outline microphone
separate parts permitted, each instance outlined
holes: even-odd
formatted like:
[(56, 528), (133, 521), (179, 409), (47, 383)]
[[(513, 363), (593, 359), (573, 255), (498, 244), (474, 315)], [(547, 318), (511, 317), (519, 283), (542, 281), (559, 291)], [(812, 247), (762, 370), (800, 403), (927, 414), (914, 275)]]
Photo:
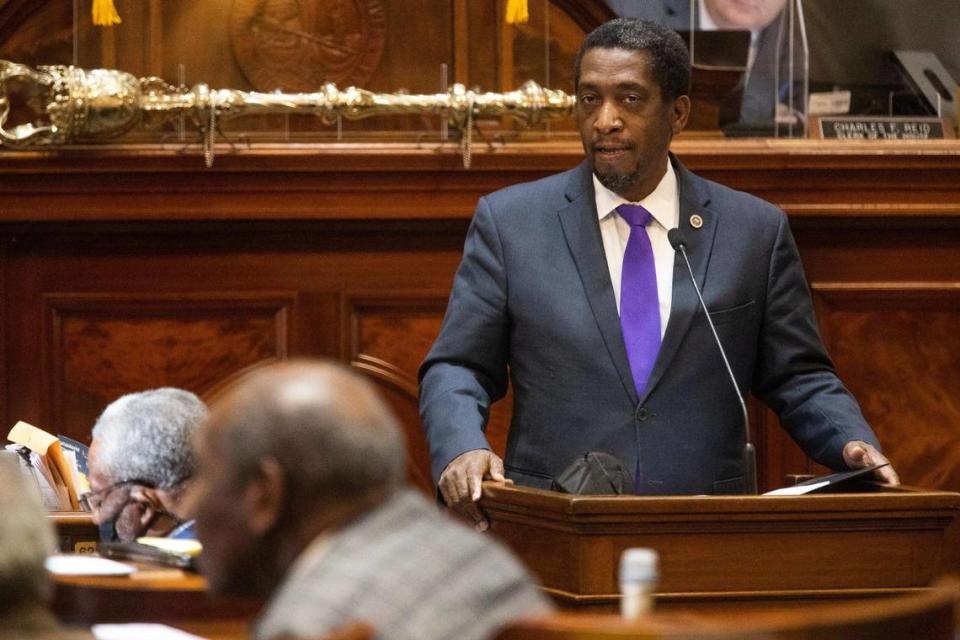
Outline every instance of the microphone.
[(668, 231), (668, 240), (675, 251), (680, 253), (685, 263), (692, 283), (721, 356), (741, 408), (744, 428), (744, 440), (743, 461), (745, 485), (744, 493), (749, 496), (758, 494), (757, 487), (756, 454), (750, 437), (748, 412), (745, 401), (738, 386), (737, 382), (716, 330), (709, 311), (706, 306), (686, 252), (686, 243), (679, 228), (673, 228)]

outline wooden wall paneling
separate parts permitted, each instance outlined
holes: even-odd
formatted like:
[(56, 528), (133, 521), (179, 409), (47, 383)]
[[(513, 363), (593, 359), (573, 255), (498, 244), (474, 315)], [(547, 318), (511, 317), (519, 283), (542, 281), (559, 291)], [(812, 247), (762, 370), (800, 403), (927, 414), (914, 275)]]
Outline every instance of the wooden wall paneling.
[(5, 255), (3, 279), (5, 287), (4, 306), (4, 370), (6, 374), (5, 402), (2, 408), (5, 416), (5, 425), (9, 428), (19, 420), (23, 420), (44, 428), (50, 422), (49, 397), (43, 392), (46, 388), (43, 351), (44, 314), (40, 295), (43, 269), (37, 264), (26, 265), (22, 257), (23, 239), (17, 234), (4, 233), (3, 238)]
[[(956, 142), (936, 141), (923, 145), (888, 143), (856, 147), (843, 144), (822, 144), (796, 140), (723, 140), (718, 143), (736, 153), (724, 158), (712, 152), (717, 144), (684, 132), (672, 145), (687, 167), (701, 175), (775, 203), (789, 214), (793, 225), (809, 218), (821, 228), (824, 223), (833, 228), (841, 220), (845, 225), (857, 219), (901, 226), (908, 219), (922, 219), (925, 228), (939, 216), (954, 218), (960, 214), (960, 201), (955, 193), (958, 175)], [(875, 224), (863, 227), (873, 233), (881, 229)]]
[(45, 428), (81, 440), (88, 439), (89, 429), (105, 405), (125, 393), (160, 386), (181, 387), (202, 395), (230, 375), (260, 362), (284, 359), (289, 351), (291, 317), (296, 314), (296, 295), (289, 292), (212, 291), (165, 294), (94, 293), (90, 294), (44, 294), (44, 384), (50, 422)]
[[(406, 431), (411, 480), (431, 497), (435, 494), (430, 473), (429, 450), (420, 424), (418, 401), (418, 370), (439, 331), (450, 290), (425, 291), (427, 290), (399, 292), (350, 292), (343, 295), (343, 320), (341, 324), (344, 332), (342, 360), (371, 378), (392, 405)], [(509, 395), (494, 406), (486, 433), (492, 447), (500, 456), (504, 454), (513, 397)]]
[[(115, 29), (107, 28), (98, 30), (100, 47), (99, 49), (100, 55), (99, 63), (95, 66), (110, 69), (116, 69), (118, 60), (117, 43), (117, 37)], [(126, 69), (136, 68), (124, 65)]]
[[(931, 378), (931, 363), (923, 359), (921, 345), (939, 344), (946, 350), (952, 342), (935, 334), (945, 330), (934, 322), (926, 324), (924, 318), (956, 323), (957, 318), (949, 314), (952, 284), (960, 271), (960, 230), (956, 216), (958, 198), (946, 198), (947, 183), (955, 171), (924, 167), (895, 176), (883, 166), (870, 201), (853, 206), (841, 214), (847, 194), (836, 193), (837, 203), (823, 206), (803, 205), (801, 214), (792, 216), (791, 221), (814, 297), (821, 332), (840, 375), (857, 398), (891, 460), (907, 483), (956, 490), (960, 484), (947, 469), (958, 464), (957, 454), (948, 443), (934, 453), (917, 449), (921, 441), (912, 439), (916, 433), (927, 433), (928, 425), (951, 411), (948, 404), (933, 409), (926, 391), (913, 400), (919, 386), (930, 392), (958, 393), (960, 386), (955, 374)], [(958, 425), (956, 415), (932, 428), (934, 441), (942, 441)], [(780, 450), (781, 455), (791, 455), (795, 463), (803, 457), (792, 443), (786, 440)], [(858, 172), (852, 183), (869, 180)], [(905, 184), (911, 174), (919, 176), (915, 183)], [(867, 328), (883, 331), (873, 335), (860, 330)], [(898, 408), (890, 412), (885, 403), (891, 403)], [(908, 161), (922, 163), (923, 156)], [(817, 471), (808, 460), (807, 467)]]
[(453, 75), (449, 76), (451, 83), (456, 82), (470, 86), (470, 75), (471, 29), (468, 0), (453, 0), (452, 6), (453, 18), (453, 64), (449, 72)]
[[(162, 16), (163, 6), (162, 0), (148, 0), (148, 36), (146, 41), (147, 71), (150, 75), (162, 77), (163, 73), (164, 47), (163, 24)], [(175, 82), (176, 78), (168, 78), (168, 81)]]
[[(469, 87), (494, 88), (499, 87), (500, 48), (498, 42), (499, 24), (498, 19), (502, 19), (502, 6), (500, 2), (471, 2), (467, 0), (466, 4), (469, 12), (470, 46), (468, 64), (469, 74), (466, 80), (457, 80)], [(455, 46), (459, 46), (460, 42), (455, 42)]]
[(73, 64), (73, 3), (59, 1), (37, 2), (37, 0), (9, 0), (0, 7), (0, 58), (31, 65), (44, 64)]
[[(13, 420), (22, 418), (82, 440), (89, 440), (89, 429), (103, 407), (122, 393), (164, 385), (182, 386), (209, 398), (250, 368), (291, 356), (339, 358), (350, 363), (348, 345), (355, 345), (354, 365), (375, 379), (398, 413), (420, 463), (411, 466), (411, 477), (429, 488), (429, 468), (417, 411), (416, 370), (438, 329), (467, 226), (461, 221), (422, 224), (382, 221), (377, 224), (286, 221), (282, 224), (181, 222), (95, 225), (55, 224), (0, 226), (0, 236), (10, 237), (16, 258), (2, 270), (13, 279), (16, 311), (8, 322), (16, 379), (9, 385), (16, 401), (6, 409)], [(341, 291), (355, 292), (372, 283), (381, 283), (387, 293), (358, 295), (360, 312), (343, 315)], [(415, 320), (411, 327), (402, 326), (408, 315)]]
[[(199, 157), (184, 156), (178, 149), (141, 146), (84, 147), (50, 152), (0, 153), (0, 242), (7, 250), (2, 260), (6, 417), (49, 425), (55, 410), (49, 390), (54, 377), (47, 350), (51, 334), (44, 296), (132, 296), (140, 298), (287, 291), (298, 300), (288, 319), (291, 330), (288, 355), (336, 357), (382, 373), (381, 387), (400, 411), (407, 432), (421, 438), (410, 379), (432, 340), (427, 327), (438, 327), (470, 217), (480, 194), (565, 169), (579, 162), (583, 153), (575, 143), (519, 143), (475, 153), (473, 170), (463, 170), (458, 153), (400, 144), (225, 147), (213, 170), (201, 171)], [(814, 144), (795, 141), (678, 141), (673, 148), (690, 169), (736, 188), (752, 189), (786, 207), (812, 287), (915, 283), (936, 287), (955, 282), (960, 271), (960, 153), (956, 145), (901, 145), (896, 148)], [(785, 475), (813, 469), (766, 411), (755, 406), (753, 423), (761, 458), (761, 481), (766, 488), (783, 485)], [(843, 295), (835, 308), (820, 301), (823, 331), (832, 352), (834, 326), (856, 316)], [(510, 410), (509, 399), (496, 405), (489, 432), (494, 449), (501, 452)], [(842, 376), (856, 380), (865, 365), (850, 352), (833, 353)], [(358, 299), (357, 328), (345, 330), (345, 311)], [(391, 344), (417, 334), (417, 348), (402, 352)], [(925, 362), (904, 360), (912, 377), (925, 376)], [(435, 301), (435, 312), (408, 306), (418, 298)], [(64, 406), (57, 409), (66, 424), (79, 409)], [(904, 293), (898, 289), (889, 302), (895, 308)], [(406, 375), (406, 388), (388, 381)], [(411, 317), (420, 319), (412, 329), (403, 324)], [(914, 320), (926, 312), (908, 310)]]
[(945, 282), (818, 282), (813, 289), (826, 339), (842, 378), (856, 397), (905, 484), (960, 491), (960, 368), (956, 365), (960, 348), (960, 281)]
[[(5, 174), (0, 191), (5, 197), (3, 221), (69, 220), (84, 219), (111, 220), (215, 220), (314, 219), (366, 221), (435, 220), (441, 227), (449, 227), (453, 218), (463, 232), (480, 196), (503, 186), (512, 179), (533, 179), (545, 173), (536, 167), (509, 166), (500, 171), (471, 173), (463, 170), (460, 155), (439, 157), (435, 151), (412, 152), (404, 158), (389, 159), (390, 149), (384, 150), (384, 162), (398, 165), (385, 171), (354, 148), (353, 153), (320, 158), (315, 153), (308, 157), (282, 159), (265, 157), (243, 171), (230, 170), (236, 159), (229, 156), (217, 157), (217, 171), (203, 171), (201, 156), (179, 156), (172, 165), (162, 162), (154, 165), (147, 152), (113, 160), (102, 159), (102, 170), (86, 173), (82, 153), (57, 160), (39, 160), (44, 170)], [(337, 168), (317, 174), (315, 163)], [(14, 165), (17, 159), (6, 157), (3, 161)], [(138, 167), (132, 171), (123, 167), (132, 164)], [(106, 182), (102, 172), (113, 174)], [(314, 163), (314, 171), (304, 168)]]
[(497, 0), (496, 24), (497, 34), (496, 43), (499, 54), (498, 59), (499, 63), (498, 70), (499, 75), (497, 90), (502, 91), (512, 90), (514, 78), (513, 66), (514, 62), (513, 45), (516, 27), (505, 22), (506, 9), (506, 0)]
[(440, 291), (345, 292), (342, 297), (342, 314), (341, 329), (343, 333), (341, 359), (370, 379), (380, 390), (392, 407), (405, 429), (408, 461), (408, 474), (413, 483), (430, 496), (435, 494), (430, 474), (429, 451), (419, 423), (417, 371), (439, 328), (449, 292)]
[[(150, 0), (120, 0), (117, 4), (119, 14), (123, 20), (122, 24), (111, 28), (96, 28), (107, 33), (103, 35), (113, 39), (113, 63), (109, 68), (119, 68), (143, 76), (157, 73), (153, 64), (154, 56), (162, 51), (162, 42), (155, 42), (155, 36), (162, 32), (162, 23), (158, 24), (153, 23), (154, 11)], [(153, 50), (155, 43), (157, 48)]]

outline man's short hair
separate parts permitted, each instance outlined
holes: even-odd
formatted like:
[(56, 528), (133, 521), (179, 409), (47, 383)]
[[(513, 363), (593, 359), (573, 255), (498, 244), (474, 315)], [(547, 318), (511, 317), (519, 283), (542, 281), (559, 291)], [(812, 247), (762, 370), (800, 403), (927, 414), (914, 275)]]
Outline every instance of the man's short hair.
[(361, 495), (377, 490), (392, 492), (405, 480), (406, 458), (403, 434), (393, 414), (368, 381), (342, 365), (332, 362), (294, 361), (271, 366), (254, 372), (243, 379), (212, 410), (210, 424), (226, 435), (219, 441), (239, 483), (267, 457), (275, 459), (283, 469), (291, 500), (300, 500), (321, 496), (336, 498)]
[(174, 489), (193, 475), (196, 463), (193, 448), (193, 437), (196, 426), (207, 417), (207, 406), (192, 392), (174, 388), (162, 388), (126, 395), (116, 400), (105, 409), (94, 426), (92, 434), (99, 447), (98, 462), (114, 483), (135, 480), (155, 488)]
[(682, 38), (674, 31), (657, 23), (633, 18), (622, 17), (606, 22), (595, 29), (585, 37), (576, 55), (574, 66), (575, 90), (579, 85), (582, 60), (587, 51), (596, 48), (615, 48), (636, 51), (645, 51), (650, 55), (652, 75), (661, 88), (663, 100), (673, 100), (688, 92), (690, 77), (690, 59), (689, 52)]
[(0, 530), (0, 613), (20, 604), (45, 602), (49, 594), (49, 579), (44, 566), (45, 558), (55, 550), (55, 538), (52, 526), (48, 521), (36, 486), (32, 484), (16, 462), (5, 456), (0, 456)]

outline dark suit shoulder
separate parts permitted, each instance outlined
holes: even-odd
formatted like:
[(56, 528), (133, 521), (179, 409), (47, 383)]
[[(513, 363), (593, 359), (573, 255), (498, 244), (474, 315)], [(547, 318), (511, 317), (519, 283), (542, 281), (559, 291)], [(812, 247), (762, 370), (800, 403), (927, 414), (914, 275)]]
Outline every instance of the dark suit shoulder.
[(567, 202), (565, 195), (571, 182), (579, 179), (579, 172), (583, 171), (582, 166), (567, 171), (555, 174), (533, 181), (513, 185), (488, 194), (483, 197), (492, 212), (496, 217), (530, 213), (538, 210), (553, 212)]
[(763, 199), (749, 193), (737, 190), (713, 181), (702, 178), (697, 178), (709, 201), (708, 207), (713, 210), (725, 213), (733, 213), (742, 221), (757, 224), (778, 227), (781, 223), (785, 215), (779, 207)]

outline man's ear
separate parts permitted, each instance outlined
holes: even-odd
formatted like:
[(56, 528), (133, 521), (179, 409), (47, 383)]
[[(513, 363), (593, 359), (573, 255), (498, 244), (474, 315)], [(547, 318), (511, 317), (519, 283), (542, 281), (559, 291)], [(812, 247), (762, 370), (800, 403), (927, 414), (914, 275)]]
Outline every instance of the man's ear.
[(683, 129), (688, 121), (691, 109), (691, 103), (690, 98), (686, 95), (681, 95), (674, 100), (672, 108), (672, 132), (674, 136), (678, 135)]
[(243, 510), (247, 517), (248, 526), (253, 534), (260, 536), (265, 535), (278, 523), (283, 511), (288, 489), (283, 471), (278, 461), (272, 457), (267, 457), (260, 461), (257, 469), (241, 495)]

